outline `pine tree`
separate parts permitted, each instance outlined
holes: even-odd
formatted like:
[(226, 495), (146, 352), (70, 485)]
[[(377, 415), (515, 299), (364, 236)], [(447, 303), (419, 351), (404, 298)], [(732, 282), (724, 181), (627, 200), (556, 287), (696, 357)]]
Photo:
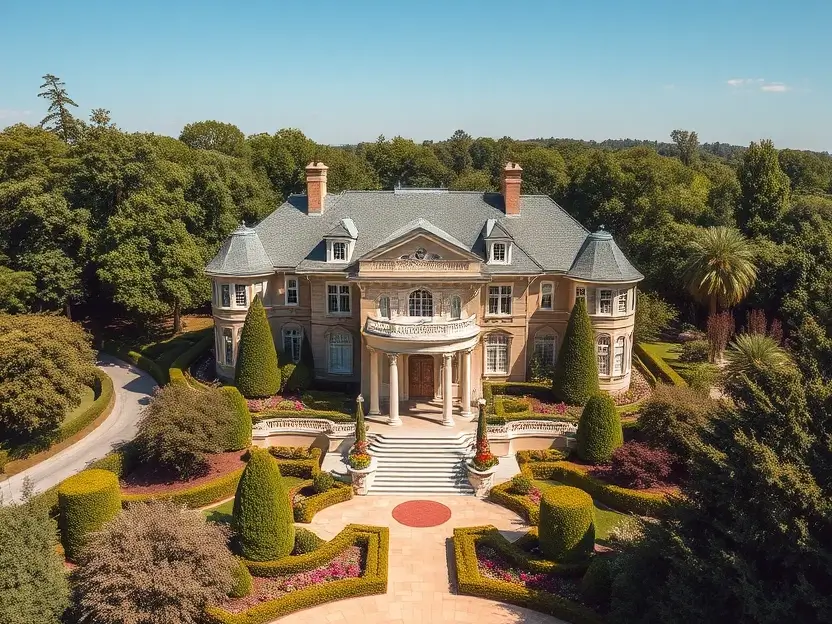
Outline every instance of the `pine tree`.
[(239, 351), (235, 371), (235, 385), (245, 397), (250, 398), (271, 396), (279, 391), (281, 378), (277, 354), (271, 331), (262, 301), (258, 294), (253, 300), (247, 314), (240, 338)]
[(591, 397), (599, 392), (598, 372), (594, 346), (594, 334), (584, 299), (578, 299), (573, 307), (553, 374), (552, 391), (558, 399), (570, 405), (584, 405)]
[(66, 143), (71, 143), (79, 137), (80, 123), (70, 112), (68, 107), (72, 106), (77, 108), (77, 104), (69, 97), (65, 88), (65, 83), (52, 74), (43, 75), (44, 82), (41, 86), (42, 91), (37, 95), (50, 101), (47, 115), (41, 122), (41, 127), (46, 128), (56, 134)]

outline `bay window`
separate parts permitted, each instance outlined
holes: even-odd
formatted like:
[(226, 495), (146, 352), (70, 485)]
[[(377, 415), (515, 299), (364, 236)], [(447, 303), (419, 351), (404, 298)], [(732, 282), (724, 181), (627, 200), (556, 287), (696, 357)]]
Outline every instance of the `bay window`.
[(247, 305), (247, 291), (245, 285), (235, 284), (235, 303), (237, 306), (244, 307)]
[(599, 291), (599, 304), (598, 313), (602, 315), (612, 315), (612, 290), (607, 289), (603, 289)]

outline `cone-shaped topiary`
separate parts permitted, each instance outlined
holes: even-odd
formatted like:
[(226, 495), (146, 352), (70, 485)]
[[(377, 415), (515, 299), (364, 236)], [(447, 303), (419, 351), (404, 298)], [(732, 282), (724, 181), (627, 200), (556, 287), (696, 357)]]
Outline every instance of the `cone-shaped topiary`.
[(294, 535), (293, 512), (277, 462), (266, 449), (252, 448), (251, 456), (238, 485), (233, 506), (232, 527), (236, 534), (236, 544), (240, 555), (249, 560), (256, 561), (269, 561), (279, 559), (290, 554), (294, 544)]
[(366, 428), (363, 409), (363, 398), (360, 394), (356, 401), (357, 406), (356, 411), (356, 426), (355, 431), (356, 443), (367, 443)]
[(240, 392), (234, 386), (225, 386), (219, 389), (228, 399), (229, 407), (228, 422), (225, 423), (223, 446), (225, 451), (241, 450), (248, 447), (251, 443), (252, 433), (252, 421), (250, 412), (246, 401)]
[(473, 460), (473, 465), (476, 470), (484, 471), (488, 470), (497, 464), (499, 460), (491, 451), (487, 435), (487, 421), (485, 407), (482, 403), (479, 407), (478, 422), (476, 438), (476, 451)]
[(623, 432), (620, 418), (613, 399), (609, 395), (599, 394), (594, 396), (589, 400), (584, 408), (579, 421), (576, 435), (578, 456), (583, 460), (594, 463), (604, 463), (609, 461), (614, 451), (623, 444)]
[(599, 391), (598, 373), (594, 342), (594, 334), (584, 299), (578, 299), (573, 307), (556, 363), (554, 367), (552, 389), (557, 399), (571, 405), (584, 405), (590, 398)]
[(66, 555), (69, 560), (76, 560), (84, 546), (87, 535), (98, 530), (121, 511), (121, 503), (118, 477), (112, 471), (100, 469), (88, 469), (66, 479), (58, 488), (59, 523), (61, 532), (61, 539), (64, 546)]
[(256, 295), (250, 305), (241, 334), (235, 372), (235, 385), (246, 398), (269, 397), (278, 392), (281, 385), (281, 378), (277, 354), (268, 320), (260, 296)]
[(540, 548), (546, 559), (559, 562), (572, 562), (584, 560), (593, 552), (595, 539), (594, 508), (592, 499), (585, 491), (569, 486), (551, 486), (543, 489), (541, 500), (538, 532)]

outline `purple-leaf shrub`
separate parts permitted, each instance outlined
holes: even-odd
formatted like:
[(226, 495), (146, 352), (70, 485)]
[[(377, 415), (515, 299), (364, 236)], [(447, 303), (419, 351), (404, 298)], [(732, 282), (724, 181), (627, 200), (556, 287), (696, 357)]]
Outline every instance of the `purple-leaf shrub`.
[(609, 473), (611, 480), (620, 486), (641, 489), (652, 487), (666, 483), (672, 473), (673, 456), (664, 449), (656, 448), (640, 442), (628, 442), (614, 451), (610, 462)]

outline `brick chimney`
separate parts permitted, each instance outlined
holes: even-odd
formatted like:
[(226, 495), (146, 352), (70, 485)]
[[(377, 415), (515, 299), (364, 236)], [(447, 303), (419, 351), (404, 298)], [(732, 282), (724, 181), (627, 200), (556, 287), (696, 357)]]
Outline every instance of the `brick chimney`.
[(327, 172), (328, 168), (324, 163), (314, 161), (309, 163), (305, 168), (306, 174), (308, 206), (307, 210), (308, 214), (321, 214), (324, 206), (324, 199), (327, 193)]
[(512, 162), (508, 162), (503, 169), (501, 176), (501, 191), (504, 198), (505, 212), (506, 216), (520, 216), (520, 211), (521, 177), (522, 169), (519, 164)]

